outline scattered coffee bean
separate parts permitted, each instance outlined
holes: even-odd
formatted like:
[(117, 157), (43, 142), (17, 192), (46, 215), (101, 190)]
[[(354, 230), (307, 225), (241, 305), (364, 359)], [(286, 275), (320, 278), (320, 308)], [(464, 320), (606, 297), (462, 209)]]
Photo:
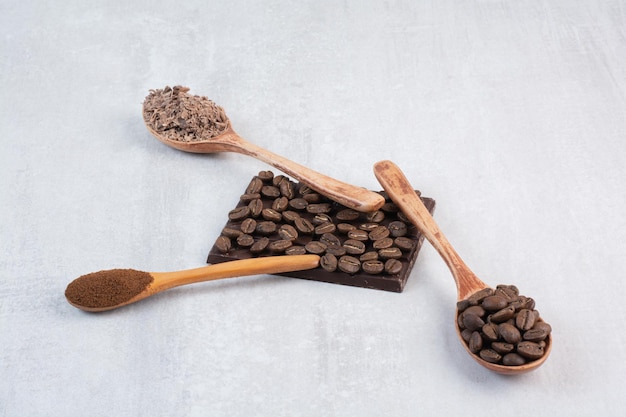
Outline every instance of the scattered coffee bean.
[(278, 233), (281, 238), (281, 239), (293, 241), (297, 239), (298, 237), (298, 232), (295, 227), (292, 226), (288, 224), (284, 224), (279, 227), (278, 232)]
[(336, 270), (338, 265), (338, 261), (336, 256), (329, 253), (325, 253), (320, 259), (320, 265), (323, 269), (327, 271), (332, 272)]
[(339, 259), (338, 264), (338, 268), (342, 271), (350, 274), (354, 274), (358, 272), (361, 268), (361, 264), (358, 259), (348, 255), (344, 255)]
[(250, 248), (250, 252), (256, 254), (261, 253), (268, 247), (269, 243), (269, 238), (265, 237), (262, 237), (254, 242)]
[(216, 246), (219, 251), (223, 253), (226, 253), (231, 249), (232, 245), (231, 239), (224, 235), (220, 235), (222, 236), (219, 236), (215, 243)]
[(278, 187), (274, 186), (264, 185), (261, 190), (261, 195), (272, 199), (277, 198), (281, 195), (280, 189)]
[(403, 266), (402, 262), (397, 259), (390, 259), (385, 262), (385, 270), (388, 274), (392, 275), (396, 275), (400, 273), (402, 271), (403, 267)]
[(394, 238), (399, 237), (404, 237), (406, 234), (408, 229), (406, 223), (399, 221), (394, 221), (389, 224), (388, 228), (391, 234)]
[(241, 224), (241, 231), (246, 234), (251, 234), (255, 231), (257, 224), (256, 220), (252, 218), (245, 218)]
[(383, 272), (384, 270), (384, 263), (380, 261), (376, 260), (367, 260), (363, 262), (362, 263), (362, 267), (364, 271), (365, 272), (369, 274), (379, 274)]
[(263, 209), (263, 204), (261, 200), (262, 199), (255, 199), (251, 201), (248, 203), (249, 215), (255, 218), (259, 217)]
[(262, 222), (258, 222), (256, 228), (256, 232), (262, 235), (270, 235), (276, 231), (277, 229), (277, 224), (271, 221), (260, 221)]
[(293, 244), (291, 240), (280, 239), (269, 243), (268, 247), (270, 251), (278, 253), (282, 253), (288, 248), (292, 246)]
[(246, 218), (250, 215), (250, 208), (247, 206), (242, 206), (234, 209), (230, 211), (228, 215), (229, 219), (235, 221), (242, 220)]

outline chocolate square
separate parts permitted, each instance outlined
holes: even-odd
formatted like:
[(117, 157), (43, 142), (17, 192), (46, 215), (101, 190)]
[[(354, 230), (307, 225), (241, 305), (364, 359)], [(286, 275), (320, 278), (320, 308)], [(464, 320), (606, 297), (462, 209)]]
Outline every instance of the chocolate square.
[[(380, 192), (386, 199), (385, 205), (377, 212), (359, 213), (325, 197), (306, 186), (281, 175), (275, 175), (270, 171), (262, 171), (251, 180), (234, 209), (229, 212), (228, 220), (209, 253), (207, 263), (213, 264), (234, 260), (285, 254), (316, 253), (322, 256), (322, 266), (310, 270), (291, 272), (278, 275), (395, 292), (402, 292), (421, 248), (423, 237), (385, 193)], [(432, 213), (436, 203), (432, 198), (421, 197), (428, 210)], [(333, 270), (335, 261), (340, 265)]]

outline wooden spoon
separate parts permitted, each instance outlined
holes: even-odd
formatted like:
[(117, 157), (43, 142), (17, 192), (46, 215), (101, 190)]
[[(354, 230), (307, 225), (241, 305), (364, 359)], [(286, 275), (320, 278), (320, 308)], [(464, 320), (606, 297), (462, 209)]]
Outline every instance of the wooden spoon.
[[(224, 115), (227, 126), (222, 133), (209, 139), (195, 141), (173, 140), (158, 132), (146, 117), (146, 101), (144, 101), (144, 121), (148, 130), (159, 140), (169, 146), (186, 152), (199, 153), (233, 152), (247, 155), (262, 161), (274, 167), (298, 180), (304, 184), (333, 200), (338, 202), (347, 207), (363, 212), (370, 212), (378, 210), (385, 202), (382, 196), (364, 188), (351, 185), (322, 174), (262, 148), (246, 140), (237, 134), (233, 129), (229, 119)], [(196, 97), (189, 95), (188, 100)]]
[[(428, 211), (401, 170), (392, 161), (379, 161), (374, 166), (374, 173), (380, 183), (389, 196), (439, 253), (451, 271), (457, 287), (457, 299), (460, 301), (481, 290), (489, 287), (472, 272), (453, 248)], [(464, 347), (479, 364), (498, 373), (510, 375), (524, 373), (535, 369), (544, 363), (551, 350), (551, 336), (548, 336), (544, 350), (544, 354), (540, 359), (517, 366), (507, 366), (488, 362), (471, 352), (461, 336), (461, 331), (458, 326), (458, 321), (455, 319), (457, 333)]]
[(148, 272), (116, 269), (101, 271), (81, 276), (70, 283), (67, 288), (65, 294), (69, 303), (75, 307), (88, 312), (100, 312), (115, 309), (138, 301), (174, 287), (205, 281), (260, 274), (272, 274), (316, 268), (319, 264), (320, 257), (316, 255), (303, 255), (273, 256), (231, 261), (193, 269), (169, 272)]

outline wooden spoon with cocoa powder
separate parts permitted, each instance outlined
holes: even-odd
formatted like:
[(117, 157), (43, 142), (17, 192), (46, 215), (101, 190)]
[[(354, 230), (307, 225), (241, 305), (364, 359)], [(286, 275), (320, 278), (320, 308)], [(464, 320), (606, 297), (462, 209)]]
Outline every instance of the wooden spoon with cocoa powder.
[(319, 264), (320, 256), (308, 254), (304, 255), (273, 256), (231, 261), (193, 269), (169, 272), (146, 272), (129, 269), (115, 269), (96, 272), (81, 276), (70, 283), (66, 288), (65, 295), (68, 302), (75, 307), (88, 312), (100, 312), (115, 309), (138, 301), (174, 287), (205, 281), (261, 274), (275, 274), (316, 268)]
[[(438, 226), (426, 208), (401, 170), (392, 161), (379, 161), (374, 166), (374, 173), (380, 183), (391, 199), (403, 212), (440, 254), (452, 273), (457, 289), (458, 301), (467, 300), (471, 296), (490, 287), (476, 276), (464, 262), (451, 245)], [(539, 358), (520, 365), (505, 365), (488, 362), (471, 350), (462, 337), (457, 312), (456, 329), (462, 344), (470, 355), (481, 365), (492, 371), (507, 375), (514, 375), (531, 371), (542, 365), (549, 355), (552, 345), (552, 339), (551, 334), (548, 335), (543, 348), (543, 355)]]
[(143, 104), (143, 116), (146, 127), (157, 139), (169, 146), (186, 152), (199, 153), (234, 152), (253, 157), (266, 163), (289, 175), (329, 198), (353, 209), (364, 212), (377, 211), (385, 202), (383, 197), (372, 191), (345, 183), (315, 171), (262, 148), (244, 139), (235, 132), (223, 109), (205, 97), (188, 94), (189, 88), (177, 86), (172, 88), (168, 87), (150, 91)]

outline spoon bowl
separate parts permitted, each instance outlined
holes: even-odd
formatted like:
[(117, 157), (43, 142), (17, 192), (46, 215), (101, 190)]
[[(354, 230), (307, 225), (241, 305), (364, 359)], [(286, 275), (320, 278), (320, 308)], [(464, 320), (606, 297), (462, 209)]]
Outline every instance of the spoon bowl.
[[(144, 122), (150, 133), (163, 143), (176, 149), (187, 152), (200, 153), (233, 152), (249, 156), (264, 162), (293, 177), (316, 191), (345, 206), (363, 212), (370, 212), (378, 210), (385, 202), (383, 196), (364, 188), (351, 185), (327, 176), (260, 147), (244, 139), (234, 131), (230, 122), (225, 113), (220, 114), (221, 124), (225, 127), (218, 134), (208, 139), (190, 141), (181, 136), (181, 140), (176, 140), (171, 138), (172, 129), (169, 129), (168, 136), (156, 128), (148, 115), (155, 111), (150, 106), (148, 99), (143, 104)], [(187, 94), (185, 89), (179, 89), (176, 94), (185, 94), (186, 100), (201, 100), (202, 98)]]
[[(456, 252), (442, 232), (401, 170), (392, 161), (379, 161), (374, 166), (374, 173), (380, 183), (389, 196), (432, 245), (434, 246), (449, 268), (456, 284), (458, 301), (464, 300), (473, 294), (490, 287), (475, 275)], [(552, 343), (552, 335), (547, 336), (543, 357), (523, 364), (515, 366), (496, 364), (484, 360), (479, 356), (471, 352), (461, 335), (458, 320), (455, 319), (455, 327), (461, 343), (469, 354), (481, 365), (488, 369), (501, 374), (510, 375), (520, 374), (534, 370), (543, 364), (551, 351)]]
[[(193, 269), (167, 272), (148, 272), (118, 269), (101, 271), (81, 276), (70, 283), (67, 288), (65, 293), (68, 303), (79, 309), (90, 312), (100, 312), (115, 309), (141, 300), (166, 290), (176, 287), (205, 281), (261, 274), (275, 274), (316, 268), (319, 264), (320, 257), (316, 255), (299, 255), (272, 256), (225, 262)], [(129, 293), (127, 297), (120, 298), (119, 293)]]

